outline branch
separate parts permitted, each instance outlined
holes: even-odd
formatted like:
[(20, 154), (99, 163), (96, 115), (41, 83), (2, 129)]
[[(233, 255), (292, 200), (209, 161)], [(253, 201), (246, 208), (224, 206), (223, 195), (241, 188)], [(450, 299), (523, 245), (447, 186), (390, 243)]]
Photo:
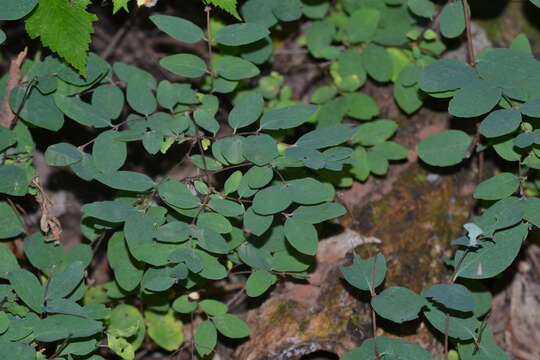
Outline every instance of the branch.
[(471, 15), (468, 0), (463, 0), (464, 10), (465, 21), (466, 25), (467, 45), (468, 61), (470, 66), (475, 67), (475, 54), (472, 35), (471, 22)]
[(23, 51), (18, 54), (17, 58), (11, 61), (9, 70), (8, 75), (8, 81), (7, 85), (2, 101), (2, 111), (0, 115), (0, 126), (7, 128), (11, 128), (13, 124), (15, 119), (15, 115), (10, 108), (9, 99), (11, 91), (19, 84), (20, 78), (20, 68), (23, 62), (27, 55), (27, 47), (25, 47)]

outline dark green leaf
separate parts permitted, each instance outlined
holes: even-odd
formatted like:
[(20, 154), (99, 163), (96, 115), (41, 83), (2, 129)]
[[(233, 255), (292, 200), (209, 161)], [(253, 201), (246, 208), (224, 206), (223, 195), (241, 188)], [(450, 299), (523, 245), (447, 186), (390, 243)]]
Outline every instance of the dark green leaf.
[(96, 180), (112, 188), (119, 190), (123, 190), (137, 192), (142, 192), (148, 190), (154, 186), (154, 181), (146, 175), (141, 173), (129, 171), (113, 171), (115, 172), (101, 173), (96, 174)]
[(158, 14), (150, 16), (150, 20), (162, 31), (179, 41), (192, 44), (205, 38), (204, 33), (200, 27), (189, 21), (179, 17)]
[(448, 111), (453, 115), (458, 117), (469, 118), (482, 115), (490, 111), (499, 101), (501, 97), (501, 89), (493, 86), (485, 80), (473, 80), (458, 90), (451, 101), (450, 100)]
[(445, 308), (462, 312), (469, 312), (473, 311), (475, 304), (474, 298), (469, 290), (464, 286), (460, 284), (437, 284), (423, 291), (422, 295), (444, 306)]
[(246, 287), (246, 294), (250, 297), (257, 297), (265, 293), (272, 285), (276, 283), (277, 277), (267, 271), (263, 270), (257, 270), (249, 276)]
[(429, 165), (438, 166), (449, 166), (459, 164), (466, 156), (472, 139), (465, 133), (459, 130), (447, 130), (440, 133), (435, 134), (428, 137), (421, 142), (418, 148), (418, 152), (421, 159)]
[(310, 119), (317, 109), (316, 106), (308, 104), (303, 104), (286, 107), (281, 109), (271, 110), (265, 113), (260, 120), (260, 129), (276, 130), (281, 129), (285, 129), (297, 127)]
[(401, 323), (418, 318), (418, 314), (425, 305), (426, 301), (419, 295), (407, 288), (397, 286), (388, 288), (381, 293), (372, 298), (371, 303), (372, 307), (379, 316), (397, 323)]
[(353, 286), (361, 290), (368, 291), (374, 291), (383, 281), (386, 275), (386, 260), (382, 254), (378, 254), (374, 257), (363, 260), (355, 254), (354, 257), (353, 262), (349, 267), (343, 266), (338, 267), (344, 276), (346, 281)]
[(212, 320), (218, 331), (223, 335), (229, 338), (233, 338), (233, 339), (246, 337), (250, 335), (250, 330), (248, 326), (244, 321), (237, 317), (233, 315), (229, 314), (225, 314), (213, 317)]
[(485, 136), (489, 138), (503, 136), (511, 133), (518, 129), (521, 123), (522, 119), (520, 111), (512, 109), (508, 110), (498, 110), (491, 113), (481, 122), (479, 129), (480, 133)]
[(465, 63), (464, 62), (452, 59), (442, 59), (428, 65), (424, 70), (419, 84), (421, 89), (429, 93), (436, 93), (459, 89), (466, 85), (470, 82), (478, 78), (474, 69)]
[(252, 43), (264, 38), (269, 34), (269, 32), (266, 27), (255, 23), (239, 23), (223, 27), (216, 33), (215, 40), (219, 43), (229, 46), (238, 46)]
[(294, 218), (299, 221), (303, 221), (308, 222), (314, 224), (333, 219), (341, 216), (346, 213), (346, 209), (342, 205), (335, 203), (323, 203), (325, 204), (306, 206), (299, 206), (293, 213)]
[(277, 213), (282, 211), (289, 207), (292, 202), (291, 196), (288, 187), (281, 185), (274, 185), (259, 191), (254, 197), (252, 207), (255, 212), (261, 215), (268, 215)]
[(440, 14), (440, 30), (442, 35), (447, 38), (455, 38), (461, 35), (465, 29), (465, 21), (464, 8), (463, 4), (461, 0), (451, 2), (447, 3), (443, 8)]
[(288, 241), (295, 249), (304, 254), (310, 255), (314, 255), (317, 253), (318, 243), (318, 235), (315, 228), (312, 224), (305, 222), (295, 220), (293, 216), (286, 220), (284, 228), (286, 238)]
[(391, 55), (382, 47), (373, 44), (369, 44), (364, 50), (362, 54), (363, 63), (364, 67), (369, 75), (375, 80), (381, 82), (385, 82), (390, 80), (392, 76), (393, 72), (393, 61)]
[(45, 159), (48, 165), (55, 166), (66, 166), (71, 165), (83, 159), (81, 151), (74, 146), (70, 144), (66, 143), (59, 143), (49, 146), (45, 152)]
[(255, 92), (250, 92), (240, 98), (231, 111), (229, 115), (228, 121), (230, 125), (235, 131), (239, 128), (245, 127), (252, 124), (258, 119), (262, 112), (264, 104), (264, 100), (262, 96)]
[(8, 275), (7, 277), (13, 289), (25, 304), (37, 313), (43, 313), (44, 292), (44, 288), (35, 275), (28, 271), (23, 269), (13, 269)]
[(204, 356), (211, 354), (217, 343), (217, 333), (216, 328), (211, 320), (205, 320), (197, 326), (195, 330), (194, 337), (195, 346), (199, 355)]
[[(38, 0), (20, 0), (16, 1), (8, 0), (0, 0), (0, 8), (2, 8), (2, 12), (0, 14), (0, 20), (17, 20), (24, 17), (28, 14), (35, 8), (38, 3)], [(9, 352), (5, 352), (6, 354)]]
[(232, 56), (224, 56), (216, 59), (215, 69), (217, 74), (228, 80), (240, 80), (244, 79), (251, 78), (258, 75), (260, 71), (254, 64), (241, 58)]
[(199, 77), (205, 74), (208, 70), (205, 62), (199, 57), (195, 55), (189, 54), (177, 54), (175, 55), (168, 56), (160, 60), (160, 65), (164, 68), (170, 71), (175, 74), (191, 78)]
[(13, 209), (5, 202), (0, 202), (0, 239), (5, 239), (13, 237), (18, 235), (25, 231), (22, 223), (20, 219)]
[(262, 134), (258, 135), (252, 135), (245, 138), (243, 147), (244, 155), (245, 159), (257, 165), (262, 166), (267, 164), (275, 158), (277, 154), (277, 144), (276, 140), (272, 137), (266, 134)]

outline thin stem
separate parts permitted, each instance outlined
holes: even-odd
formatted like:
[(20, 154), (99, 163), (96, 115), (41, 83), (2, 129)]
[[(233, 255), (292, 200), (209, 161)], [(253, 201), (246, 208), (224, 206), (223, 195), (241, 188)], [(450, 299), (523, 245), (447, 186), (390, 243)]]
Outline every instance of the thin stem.
[[(379, 360), (380, 356), (377, 339), (377, 326), (376, 315), (374, 310), (372, 306), (370, 305), (372, 321), (372, 325), (373, 337), (374, 348), (375, 358)], [(371, 285), (370, 293), (372, 297), (372, 298), (376, 296), (375, 285), (375, 275), (376, 269), (377, 255), (375, 255), (372, 268)]]
[(215, 79), (215, 74), (213, 69), (212, 62), (213, 53), (212, 48), (212, 40), (211, 19), (210, 15), (211, 11), (211, 7), (206, 5), (204, 10), (206, 14), (207, 30), (207, 41), (208, 49), (209, 63), (210, 75), (213, 81), (214, 77)]
[(472, 35), (471, 22), (471, 17), (470, 8), (468, 2), (468, 0), (463, 0), (464, 9), (464, 13), (466, 26), (467, 46), (468, 60), (470, 66), (475, 67), (475, 54)]

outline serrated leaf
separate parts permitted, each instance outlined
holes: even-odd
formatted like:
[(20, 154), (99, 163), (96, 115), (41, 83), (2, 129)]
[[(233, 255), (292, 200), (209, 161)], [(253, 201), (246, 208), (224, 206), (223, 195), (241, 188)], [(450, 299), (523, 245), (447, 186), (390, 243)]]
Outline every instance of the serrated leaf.
[(241, 18), (237, 11), (237, 0), (206, 0), (207, 2), (220, 8), (227, 12), (239, 20), (241, 20)]
[(26, 21), (26, 29), (32, 39), (36, 39), (39, 35), (43, 44), (62, 57), (82, 74), (85, 75), (86, 71), (85, 67), (88, 49), (91, 39), (90, 34), (93, 32), (92, 23), (97, 20), (97, 16), (86, 11), (89, 0), (83, 0), (71, 3), (64, 0), (41, 0), (36, 10), (30, 15)]

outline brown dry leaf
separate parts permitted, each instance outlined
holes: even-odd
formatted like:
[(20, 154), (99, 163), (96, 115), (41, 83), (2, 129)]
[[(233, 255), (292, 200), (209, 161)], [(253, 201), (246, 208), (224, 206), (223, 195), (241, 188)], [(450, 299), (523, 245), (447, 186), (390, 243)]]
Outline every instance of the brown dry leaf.
[(48, 235), (45, 238), (46, 241), (55, 241), (59, 240), (62, 230), (61, 225), (57, 217), (53, 215), (52, 211), (53, 205), (52, 201), (48, 198), (42, 186), (40, 185), (38, 176), (34, 176), (32, 180), (32, 184), (38, 189), (38, 193), (36, 195), (36, 200), (40, 206), (41, 211), (40, 226), (41, 231), (42, 231)]

